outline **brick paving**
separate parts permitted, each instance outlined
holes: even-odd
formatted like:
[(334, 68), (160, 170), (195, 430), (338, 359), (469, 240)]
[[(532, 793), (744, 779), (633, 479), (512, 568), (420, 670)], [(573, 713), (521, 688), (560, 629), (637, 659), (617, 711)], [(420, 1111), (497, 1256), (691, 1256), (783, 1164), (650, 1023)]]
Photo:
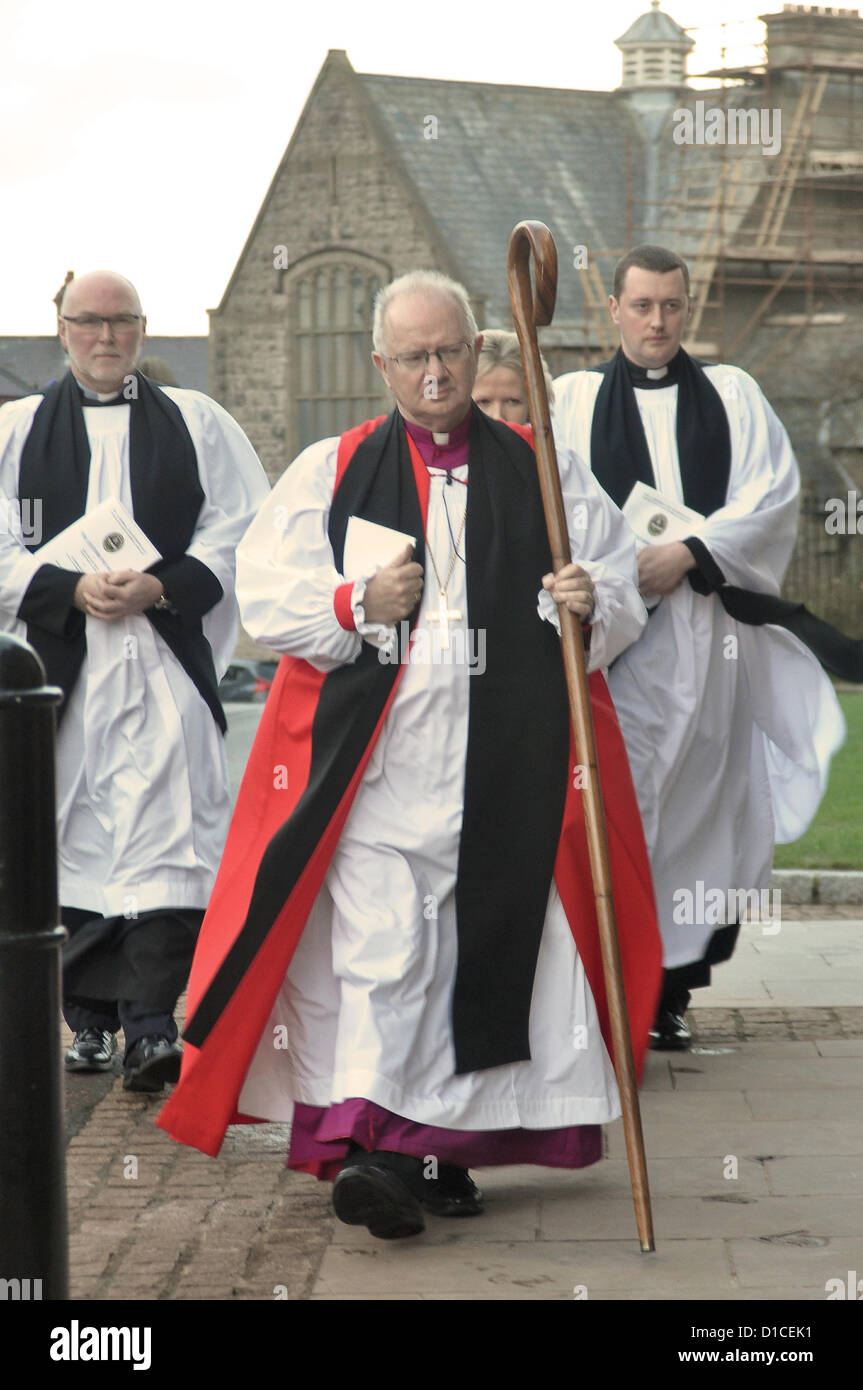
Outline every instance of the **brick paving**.
[[(329, 1185), (284, 1168), (290, 1126), (277, 1124), (232, 1126), (217, 1160), (175, 1143), (154, 1122), (164, 1099), (123, 1092), (119, 1073), (111, 1089), (95, 1108), (86, 1124), (69, 1139), (66, 1153), (70, 1256), (70, 1297), (76, 1300), (228, 1300), (301, 1299), (308, 1298), (333, 1227)], [(183, 1025), (185, 996), (177, 1010), (178, 1024)], [(62, 1042), (64, 1052), (72, 1035), (63, 1027)], [(84, 1078), (66, 1077), (67, 1091)]]
[(280, 1125), (244, 1126), (231, 1130), (218, 1160), (174, 1144), (154, 1123), (160, 1100), (124, 1094), (119, 1079), (82, 1131), (70, 1141), (67, 1152), (71, 1291), (72, 1299), (301, 1299), (309, 1296), (332, 1226), (328, 1187), (283, 1168), (288, 1127)]
[[(328, 1185), (284, 1168), (289, 1127), (275, 1124), (233, 1127), (217, 1160), (175, 1144), (154, 1123), (161, 1099), (123, 1093), (120, 1075), (67, 1144), (71, 1293), (73, 1300), (217, 1301), (451, 1299), (572, 1299), (574, 1287), (588, 1286), (590, 1299), (713, 1299), (770, 1298), (823, 1300), (826, 1280), (863, 1267), (863, 956), (858, 946), (860, 916), (831, 906), (820, 939), (818, 909), (788, 908), (782, 922), (813, 923), (763, 939), (757, 927), (744, 928), (743, 968), (729, 969), (722, 1007), (696, 1007), (691, 1013), (695, 1050), (689, 1054), (651, 1054), (641, 1098), (657, 1238), (657, 1255), (643, 1256), (637, 1251), (621, 1123), (607, 1127), (607, 1161), (581, 1173), (527, 1168), (488, 1170), (478, 1176), (487, 1192), (487, 1214), (474, 1222), (429, 1221), (425, 1235), (409, 1242), (383, 1242), (334, 1221)], [(734, 1005), (756, 985), (752, 970), (774, 990), (772, 1007)], [(834, 972), (859, 1005), (818, 1002)], [(807, 981), (807, 1005), (780, 1004), (785, 979)], [(739, 1158), (739, 1175), (729, 1184), (724, 1168), (730, 1154)], [(85, 1079), (67, 1077), (67, 1090)]]

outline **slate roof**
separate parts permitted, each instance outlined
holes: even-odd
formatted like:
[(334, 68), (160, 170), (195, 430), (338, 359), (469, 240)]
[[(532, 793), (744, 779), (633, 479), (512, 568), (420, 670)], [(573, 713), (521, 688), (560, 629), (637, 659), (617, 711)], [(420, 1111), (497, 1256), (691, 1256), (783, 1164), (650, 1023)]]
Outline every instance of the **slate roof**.
[[(444, 244), (457, 254), (458, 272), (473, 294), (486, 296), (485, 326), (511, 326), (506, 279), (506, 255), (509, 236), (517, 221), (528, 217), (546, 222), (555, 237), (560, 259), (556, 325), (583, 320), (580, 272), (573, 267), (573, 248), (580, 245), (596, 248), (616, 247), (626, 224), (626, 145), (629, 140), (632, 197), (644, 198), (643, 136), (637, 119), (621, 94), (361, 74), (357, 75), (405, 169), (435, 223)], [(424, 120), (431, 114), (438, 119), (437, 139), (423, 138)]]
[(0, 398), (17, 398), (40, 392), (45, 385), (61, 376), (66, 370), (65, 355), (58, 338), (51, 336), (0, 337)]
[[(456, 258), (455, 272), (475, 296), (486, 297), (485, 327), (511, 327), (506, 277), (506, 250), (511, 229), (524, 217), (542, 220), (551, 228), (559, 251), (559, 276), (554, 328), (578, 328), (572, 342), (592, 325), (582, 296), (583, 272), (573, 266), (573, 247), (587, 245), (590, 256), (606, 252), (596, 263), (607, 290), (616, 254), (622, 254), (627, 225), (632, 226), (633, 242), (652, 241), (673, 247), (692, 262), (706, 252), (705, 232), (716, 228), (717, 154), (714, 145), (681, 146), (674, 140), (675, 112), (700, 100), (709, 108), (729, 95), (718, 90), (668, 92), (665, 113), (651, 94), (650, 119), (628, 93), (552, 89), (356, 74), (448, 252)], [(726, 241), (738, 236), (771, 170), (758, 145), (728, 146), (723, 227)], [(764, 92), (757, 87), (735, 89), (731, 106), (760, 109)], [(423, 138), (424, 123), (431, 114), (438, 119), (437, 139)], [(627, 145), (631, 204), (627, 216)]]
[[(57, 336), (0, 336), (0, 399), (17, 398), (42, 391), (44, 387), (64, 374), (67, 366), (65, 355)], [(171, 367), (179, 383), (184, 387), (207, 392), (207, 337), (147, 336), (142, 355), (159, 356)]]

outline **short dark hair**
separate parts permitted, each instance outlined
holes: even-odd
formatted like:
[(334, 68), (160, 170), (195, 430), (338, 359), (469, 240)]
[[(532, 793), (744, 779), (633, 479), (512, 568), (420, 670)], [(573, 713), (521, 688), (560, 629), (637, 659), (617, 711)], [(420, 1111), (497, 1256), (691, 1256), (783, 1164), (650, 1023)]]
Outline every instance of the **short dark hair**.
[(690, 282), (688, 266), (681, 256), (665, 247), (649, 244), (642, 244), (634, 248), (619, 260), (614, 269), (612, 294), (619, 300), (628, 269), (634, 267), (662, 274), (677, 270), (681, 271), (683, 278), (686, 295), (690, 296)]

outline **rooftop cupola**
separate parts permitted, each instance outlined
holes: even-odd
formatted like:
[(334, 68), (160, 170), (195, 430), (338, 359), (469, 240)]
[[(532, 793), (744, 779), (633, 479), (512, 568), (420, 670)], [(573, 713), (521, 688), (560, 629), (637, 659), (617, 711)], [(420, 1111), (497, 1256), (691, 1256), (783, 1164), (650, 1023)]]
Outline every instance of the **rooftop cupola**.
[(650, 88), (679, 88), (686, 83), (685, 63), (687, 54), (694, 48), (694, 41), (686, 34), (685, 30), (659, 8), (659, 0), (651, 0), (651, 9), (640, 16), (622, 36), (614, 41), (623, 54), (623, 76), (621, 87), (628, 90)]

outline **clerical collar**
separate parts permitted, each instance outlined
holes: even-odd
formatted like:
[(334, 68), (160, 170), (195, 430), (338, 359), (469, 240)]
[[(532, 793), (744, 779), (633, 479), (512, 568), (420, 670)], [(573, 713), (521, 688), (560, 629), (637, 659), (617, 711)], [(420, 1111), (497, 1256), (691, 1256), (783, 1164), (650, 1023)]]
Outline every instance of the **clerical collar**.
[(82, 404), (89, 406), (107, 406), (128, 404), (128, 400), (123, 398), (119, 389), (113, 393), (99, 394), (84, 386), (78, 379), (74, 378), (82, 399)]
[(679, 351), (668, 363), (658, 368), (645, 368), (633, 362), (623, 354), (623, 360), (626, 366), (632, 386), (641, 389), (661, 389), (677, 383), (679, 377), (680, 355)]
[(471, 415), (470, 409), (464, 420), (448, 432), (432, 432), (406, 419), (404, 421), (406, 430), (417, 447), (426, 467), (449, 471), (464, 465), (468, 462)]

